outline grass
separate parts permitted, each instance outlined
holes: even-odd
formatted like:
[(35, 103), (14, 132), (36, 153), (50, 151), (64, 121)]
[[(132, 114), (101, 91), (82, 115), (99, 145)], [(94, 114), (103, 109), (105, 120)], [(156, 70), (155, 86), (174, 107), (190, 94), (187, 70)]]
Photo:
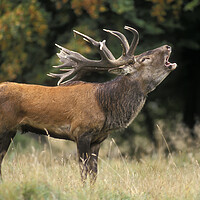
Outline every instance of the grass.
[[(200, 199), (200, 169), (199, 162), (200, 158), (199, 153), (186, 153), (171, 154), (167, 157), (160, 155), (145, 156), (139, 160), (123, 158), (117, 146), (111, 148), (118, 152), (118, 156), (112, 157), (106, 155), (104, 151), (108, 149), (112, 140), (106, 142), (100, 154), (98, 179), (95, 186), (90, 188), (89, 182), (84, 188), (80, 180), (79, 169), (74, 153), (75, 149), (73, 144), (53, 140), (49, 140), (49, 143), (43, 146), (35, 145), (33, 141), (30, 142), (30, 146), (23, 149), (14, 143), (11, 147), (3, 163), (3, 181), (0, 186), (0, 200), (27, 200), (66, 199), (89, 200), (87, 199), (97, 200), (101, 199), (104, 200), (108, 199), (119, 200), (123, 199), (127, 200), (131, 199), (140, 200), (158, 199), (163, 200), (186, 200)], [(66, 153), (62, 150), (66, 149)]]

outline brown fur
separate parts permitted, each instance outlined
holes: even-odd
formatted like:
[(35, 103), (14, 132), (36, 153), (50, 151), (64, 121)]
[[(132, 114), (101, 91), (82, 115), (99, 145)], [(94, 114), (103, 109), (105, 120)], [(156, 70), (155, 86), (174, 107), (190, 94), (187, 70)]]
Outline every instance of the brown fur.
[[(29, 124), (29, 125), (39, 129), (45, 129), (51, 132), (55, 133), (54, 137), (58, 136), (59, 138), (66, 134), (71, 140), (76, 141), (79, 136), (83, 133), (90, 127), (91, 130), (98, 129), (100, 130), (102, 128), (104, 121), (104, 115), (100, 109), (96, 101), (94, 101), (95, 97), (94, 95), (96, 89), (93, 84), (83, 84), (81, 83), (76, 85), (68, 86), (47, 87), (43, 86), (12, 83), (4, 83), (0, 85), (1, 90), (4, 90), (4, 96), (0, 95), (0, 101), (3, 101), (2, 97), (6, 96), (7, 98), (6, 102), (4, 102), (4, 106), (1, 105), (0, 109), (1, 113), (1, 127), (8, 126), (12, 129), (16, 129), (18, 127), (22, 125)], [(68, 125), (65, 131), (59, 130), (59, 127)], [(83, 109), (82, 106), (83, 105), (88, 109)], [(2, 121), (2, 116), (4, 118)]]

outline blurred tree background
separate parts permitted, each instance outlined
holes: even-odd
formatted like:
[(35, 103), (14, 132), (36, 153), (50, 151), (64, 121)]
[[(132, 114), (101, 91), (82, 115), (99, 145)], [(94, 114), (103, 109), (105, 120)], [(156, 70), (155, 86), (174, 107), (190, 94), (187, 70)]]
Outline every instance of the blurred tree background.
[[(80, 37), (74, 38), (72, 30), (74, 29), (84, 33), (98, 40), (106, 39), (109, 47), (115, 56), (121, 56), (121, 48), (118, 40), (112, 36), (103, 32), (103, 28), (120, 31), (126, 35), (130, 42), (132, 35), (122, 28), (126, 25), (136, 28), (140, 34), (140, 42), (135, 54), (166, 44), (173, 46), (173, 51), (170, 61), (178, 63), (178, 68), (150, 95), (144, 108), (137, 118), (128, 129), (114, 135), (119, 144), (125, 144), (130, 154), (141, 151), (137, 149), (142, 148), (141, 152), (146, 153), (160, 147), (159, 131), (162, 131), (171, 148), (175, 150), (179, 148), (177, 141), (181, 140), (185, 145), (189, 140), (191, 145), (199, 138), (200, 96), (199, 60), (200, 52), (200, 35), (198, 31), (200, 27), (200, 0), (91, 0), (0, 0), (0, 81), (13, 81), (25, 83), (31, 83), (47, 85), (55, 85), (57, 81), (45, 75), (50, 71), (53, 72), (51, 66), (59, 63), (56, 53), (58, 50), (54, 44), (57, 43), (69, 49), (77, 51), (90, 58), (98, 58), (97, 52), (91, 47), (86, 44)], [(92, 81), (103, 81), (114, 78), (107, 74), (88, 74), (85, 79)], [(148, 148), (149, 143), (155, 146)]]

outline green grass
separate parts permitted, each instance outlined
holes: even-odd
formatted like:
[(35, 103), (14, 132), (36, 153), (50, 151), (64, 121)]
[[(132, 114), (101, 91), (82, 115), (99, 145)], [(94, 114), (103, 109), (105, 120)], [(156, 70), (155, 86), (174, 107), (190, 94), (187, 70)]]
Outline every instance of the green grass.
[(98, 178), (95, 186), (90, 188), (89, 182), (84, 188), (80, 180), (79, 169), (74, 153), (75, 149), (75, 145), (68, 143), (67, 144), (58, 141), (50, 140), (48, 144), (39, 147), (32, 144), (24, 150), (18, 145), (12, 145), (3, 163), (3, 181), (0, 186), (0, 200), (27, 200), (66, 199), (89, 200), (87, 199), (97, 200), (101, 199), (104, 200), (111, 199), (115, 200), (122, 199), (127, 200), (131, 199), (140, 200), (158, 199), (163, 200), (186, 200), (200, 199), (200, 186), (199, 188), (200, 178), (199, 153), (180, 153), (176, 155), (172, 155), (167, 158), (162, 155), (145, 156), (138, 161), (134, 159), (126, 159), (121, 156), (117, 146), (112, 151), (118, 151), (118, 156), (112, 157), (108, 157), (104, 152), (109, 149), (109, 140), (103, 147), (100, 153)]

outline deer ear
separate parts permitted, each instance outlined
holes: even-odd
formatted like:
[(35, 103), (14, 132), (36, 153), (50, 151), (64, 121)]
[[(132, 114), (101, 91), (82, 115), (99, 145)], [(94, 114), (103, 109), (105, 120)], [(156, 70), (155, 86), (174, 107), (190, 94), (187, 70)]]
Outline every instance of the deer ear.
[(121, 67), (108, 70), (108, 72), (116, 75), (126, 75), (134, 72), (135, 70), (133, 67), (129, 66), (123, 66)]

